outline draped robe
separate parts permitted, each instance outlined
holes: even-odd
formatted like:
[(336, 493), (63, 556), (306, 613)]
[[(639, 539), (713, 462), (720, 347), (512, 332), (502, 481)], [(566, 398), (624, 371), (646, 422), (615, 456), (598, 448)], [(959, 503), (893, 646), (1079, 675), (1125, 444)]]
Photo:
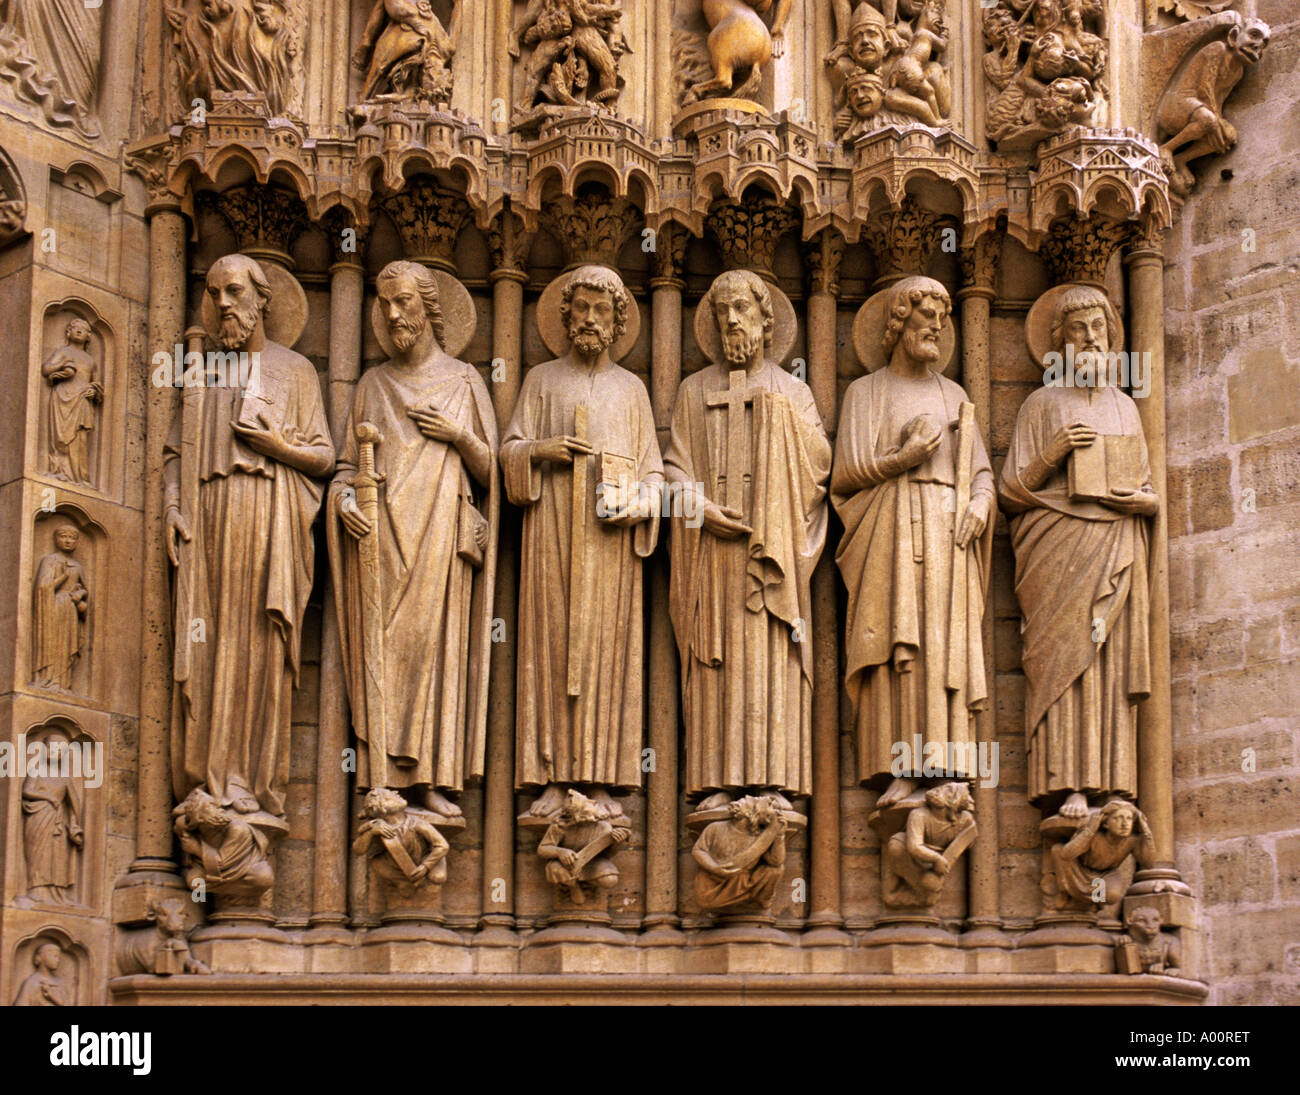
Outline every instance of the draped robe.
[[(175, 599), (173, 673), (176, 689), (172, 713), (172, 765), (174, 793), (180, 801), (196, 786), (203, 786), (224, 806), (232, 803), (234, 786), (251, 792), (265, 812), (283, 817), (288, 774), (292, 690), (299, 673), (302, 621), (314, 574), (313, 524), (323, 494), (320, 482), (254, 450), (233, 433), (230, 422), (240, 416), (246, 392), (250, 406), (242, 417), (253, 422), (252, 406), (296, 445), (330, 445), (319, 380), (309, 360), (268, 340), (246, 386), (210, 385), (183, 397), (190, 402), (174, 420), (164, 459), (168, 501), (183, 501), (179, 480), (190, 475), (181, 465), (197, 461), (197, 513), (185, 513), (193, 539), (182, 544)], [(197, 414), (191, 450), (182, 421), (190, 409)]]
[[(646, 386), (628, 370), (610, 362), (589, 370), (566, 356), (529, 369), (501, 449), (507, 497), (523, 509), (516, 714), (516, 784), (520, 789), (558, 782), (586, 782), (618, 787), (640, 786), (644, 718), (642, 560), (653, 553), (658, 536), (658, 508), (650, 519), (625, 528), (600, 519), (596, 513), (602, 451), (627, 458), (635, 468), (634, 480), (657, 494), (664, 474)], [(575, 409), (580, 403), (588, 407), (588, 439), (595, 452), (588, 460), (586, 502), (580, 515), (573, 511), (573, 466), (531, 462), (535, 442), (575, 432)], [(581, 619), (570, 618), (573, 528), (581, 520), (586, 548), (582, 566), (588, 591)], [(570, 645), (584, 652), (577, 696), (568, 694)]]
[[(809, 387), (768, 360), (746, 378), (755, 398), (745, 406), (746, 466), (742, 512), (753, 533), (726, 541), (675, 514), (670, 541), (670, 611), (681, 658), (683, 709), (686, 727), (685, 777), (688, 794), (722, 789), (775, 788), (794, 796), (811, 793), (811, 576), (825, 542), (828, 516), (825, 499), (832, 452)], [(685, 379), (678, 390), (665, 466), (668, 479), (681, 493), (680, 514), (699, 513), (689, 495), (701, 495), (721, 505), (724, 498), (730, 409), (708, 406), (708, 398), (729, 388), (729, 369), (715, 363)]]
[(29, 892), (46, 891), (40, 895), (48, 900), (69, 900), (75, 896), (73, 891), (77, 881), (77, 847), (70, 838), (80, 832), (83, 808), (81, 782), (61, 774), (27, 775), (22, 788), (23, 834)]
[[(845, 530), (835, 557), (849, 592), (845, 644), (846, 688), (854, 707), (860, 783), (883, 784), (891, 773), (894, 742), (905, 742), (912, 750), (918, 734), (923, 746), (974, 743), (973, 716), (987, 701), (981, 626), (991, 553), (994, 485), (986, 449), (976, 429), (973, 447), (971, 501), (984, 498), (989, 516), (984, 533), (966, 548), (965, 591), (958, 590), (959, 620), (953, 620), (954, 537), (963, 516), (954, 509), (957, 449), (955, 423), (967, 394), (958, 384), (932, 371), (924, 378), (902, 378), (886, 367), (854, 381), (846, 392), (839, 422), (831, 498)], [(914, 417), (922, 414), (941, 429), (941, 444), (923, 463), (898, 476), (886, 478), (879, 463), (901, 448), (903, 427)], [(969, 750), (954, 749), (954, 776), (973, 777), (978, 773), (967, 764)], [(901, 774), (918, 776), (925, 757), (912, 754), (913, 765)]]
[[(346, 680), (358, 745), (357, 785), (402, 788), (424, 785), (455, 791), (483, 773), (486, 721), (486, 692), (497, 537), (499, 495), (494, 486), (497, 430), (487, 387), (476, 369), (439, 351), (430, 360), (408, 368), (389, 362), (367, 369), (357, 384), (328, 504), (327, 530)], [(376, 425), (383, 440), (375, 446), (375, 470), (382, 478), (378, 518), (385, 675), (382, 685), (387, 739), (382, 756), (372, 749), (366, 698), (361, 583), (357, 542), (340, 523), (339, 506), (342, 489), (351, 485), (359, 463), (355, 427), (363, 421)], [(407, 411), (431, 405), (469, 431), (488, 447), (490, 474), (487, 488), (473, 481), (456, 446), (425, 437)], [(457, 554), (460, 507), (473, 505), (489, 524), (482, 568), (477, 568)]]
[(1147, 517), (1123, 514), (1098, 502), (1069, 500), (1067, 459), (1037, 491), (1029, 491), (1021, 478), (1038, 460), (1060, 428), (1077, 420), (1095, 429), (1100, 437), (1122, 434), (1141, 438), (1141, 480), (1150, 491), (1150, 468), (1138, 410), (1131, 397), (1113, 387), (1094, 389), (1046, 385), (1032, 393), (1022, 405), (1002, 475), (1000, 497), (1008, 516), (1016, 560), (1015, 587), (1022, 613), (1022, 660), (1027, 684), (1026, 709), (1029, 799), (1034, 802), (1058, 791), (1101, 792), (1137, 796), (1136, 703), (1150, 692)]

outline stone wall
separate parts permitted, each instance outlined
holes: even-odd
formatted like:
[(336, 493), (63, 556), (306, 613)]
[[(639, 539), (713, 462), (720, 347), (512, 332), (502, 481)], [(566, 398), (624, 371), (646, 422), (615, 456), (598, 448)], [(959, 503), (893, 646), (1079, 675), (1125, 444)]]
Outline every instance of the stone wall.
[(1231, 116), (1241, 140), (1233, 155), (1205, 161), (1202, 181), (1170, 235), (1166, 271), (1173, 685), (1178, 866), (1199, 897), (1212, 1002), (1300, 1004), (1300, 676), (1295, 665), (1300, 646), (1300, 311), (1300, 173), (1293, 138), (1300, 126), (1300, 12), (1290, 0), (1260, 0), (1257, 13), (1273, 27), (1273, 40), (1257, 71), (1232, 100)]

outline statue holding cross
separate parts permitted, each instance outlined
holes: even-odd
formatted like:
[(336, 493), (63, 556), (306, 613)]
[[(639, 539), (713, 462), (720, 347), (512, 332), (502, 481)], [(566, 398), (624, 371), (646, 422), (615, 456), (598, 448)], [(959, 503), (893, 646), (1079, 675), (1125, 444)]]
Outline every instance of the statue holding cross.
[(700, 522), (672, 521), (670, 610), (681, 656), (687, 792), (696, 795), (755, 790), (793, 797), (810, 793), (812, 664), (810, 582), (827, 534), (826, 488), (832, 452), (809, 387), (779, 366), (796, 333), (792, 308), (784, 296), (752, 271), (736, 270), (719, 275), (697, 308), (696, 338), (713, 363), (686, 379), (678, 390), (664, 474), (685, 497), (680, 512), (700, 515)]

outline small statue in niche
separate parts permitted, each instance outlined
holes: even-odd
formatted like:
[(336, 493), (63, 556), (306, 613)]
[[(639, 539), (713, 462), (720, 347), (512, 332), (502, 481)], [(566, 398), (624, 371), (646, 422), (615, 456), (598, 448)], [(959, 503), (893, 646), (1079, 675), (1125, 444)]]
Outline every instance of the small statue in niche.
[(618, 72), (619, 58), (631, 51), (621, 27), (622, 0), (604, 3), (593, 0), (531, 0), (510, 42), (509, 55), (518, 59), (521, 45), (534, 47), (526, 69), (524, 91), (516, 107), (513, 129), (531, 128), (568, 107), (611, 107), (619, 96), (623, 81)]
[(611, 858), (603, 853), (626, 843), (631, 837), (630, 822), (617, 802), (604, 792), (598, 792), (592, 798), (570, 787), (562, 806), (543, 835), (537, 853), (546, 864), (545, 871), (547, 879), (558, 887), (566, 889), (573, 905), (585, 905), (593, 892), (609, 891), (617, 884), (619, 873)]
[(948, 874), (976, 836), (973, 799), (966, 782), (950, 781), (925, 790), (922, 800), (908, 812), (903, 830), (892, 835), (882, 849), (882, 899), (887, 906), (932, 906), (938, 898)]
[(14, 1001), (14, 1006), (66, 1006), (70, 1004), (67, 983), (57, 974), (64, 954), (61, 945), (52, 941), (45, 941), (38, 944), (32, 954), (33, 973), (24, 980)]
[(28, 892), (17, 902), (25, 906), (34, 900), (59, 905), (75, 902), (80, 853), (84, 843), (82, 786), (65, 771), (64, 757), (71, 744), (71, 738), (61, 730), (53, 730), (41, 741), (44, 757), (41, 771), (27, 774), (22, 787), (23, 835)]
[(1045, 871), (1044, 889), (1056, 909), (1096, 910), (1102, 917), (1115, 918), (1137, 867), (1150, 868), (1155, 860), (1154, 839), (1145, 817), (1137, 807), (1124, 799), (1113, 799), (1103, 807), (1089, 814), (1068, 840), (1049, 844), (1050, 864)]
[(1229, 27), (1226, 38), (1211, 42), (1200, 49), (1187, 65), (1177, 85), (1166, 92), (1160, 104), (1157, 117), (1160, 136), (1165, 139), (1160, 148), (1172, 189), (1183, 197), (1190, 193), (1196, 182), (1188, 163), (1201, 156), (1227, 153), (1237, 143), (1237, 130), (1223, 115), (1224, 103), (1249, 68), (1257, 64), (1270, 40), (1270, 27), (1261, 20), (1252, 18)]
[[(747, 98), (756, 92), (761, 81), (762, 67), (784, 52), (784, 29), (793, 0), (702, 0), (694, 18), (675, 26), (672, 45), (678, 68), (678, 85), (681, 90), (681, 102), (684, 107), (704, 98), (717, 96)], [(762, 18), (775, 4), (775, 13), (770, 30)]]
[(692, 854), (698, 868), (695, 879), (695, 895), (700, 908), (708, 913), (750, 906), (765, 914), (770, 912), (784, 868), (786, 852), (786, 821), (781, 800), (771, 795), (749, 795), (728, 803), (729, 817), (709, 823), (697, 839)]
[(386, 882), (408, 894), (429, 884), (440, 885), (446, 881), (448, 871), (446, 859), (450, 849), (447, 841), (432, 824), (432, 814), (409, 807), (401, 793), (384, 787), (375, 787), (366, 793), (363, 809), (364, 816), (352, 849), (354, 855), (366, 857), (374, 873)]
[(453, 0), (449, 26), (445, 27), (434, 12), (430, 0), (375, 0), (358, 46), (353, 56), (353, 67), (366, 75), (360, 97), (363, 102), (377, 98), (410, 99), (445, 107), (450, 102), (452, 91), (451, 65), (455, 50), (461, 4)]
[(284, 825), (264, 813), (245, 815), (223, 808), (216, 799), (201, 788), (195, 788), (173, 811), (174, 829), (185, 857), (184, 877), (192, 892), (199, 881), (214, 894), (239, 899), (258, 899), (274, 882), (273, 868), (268, 858), (269, 840), (262, 819), (275, 829)]
[(34, 581), (32, 643), (33, 686), (67, 693), (72, 691), (74, 667), (82, 652), (82, 623), (89, 607), (90, 597), (81, 563), (73, 558), (81, 533), (73, 524), (62, 524), (55, 528), (53, 537), (55, 550), (40, 559)]
[(1162, 916), (1156, 906), (1142, 905), (1130, 910), (1125, 917), (1127, 931), (1116, 940), (1117, 972), (1131, 975), (1149, 973), (1180, 977), (1181, 950), (1176, 938), (1162, 933)]
[(51, 386), (48, 413), (48, 447), (49, 475), (64, 481), (84, 485), (91, 485), (90, 452), (91, 437), (96, 425), (95, 405), (103, 402), (104, 390), (97, 378), (97, 364), (89, 349), (92, 326), (84, 319), (74, 316), (65, 328), (65, 343), (53, 351), (42, 364), (42, 375)]
[(987, 50), (982, 67), (986, 77), (998, 94), (990, 96), (986, 126), (989, 138), (997, 143), (1000, 151), (1029, 151), (1046, 138), (1074, 124), (1090, 125), (1104, 100), (1104, 77), (1109, 56), (1103, 32), (1106, 14), (1101, 0), (999, 0), (983, 12), (983, 32)]

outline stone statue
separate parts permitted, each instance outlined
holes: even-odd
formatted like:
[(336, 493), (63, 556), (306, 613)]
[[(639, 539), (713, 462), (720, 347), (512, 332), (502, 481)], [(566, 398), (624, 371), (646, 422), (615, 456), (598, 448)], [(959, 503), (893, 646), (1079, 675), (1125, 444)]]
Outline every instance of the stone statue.
[(786, 851), (786, 825), (781, 802), (773, 796), (750, 795), (731, 801), (728, 806), (729, 818), (712, 822), (703, 829), (691, 852), (699, 869), (695, 877), (695, 895), (701, 910), (708, 912), (749, 908), (769, 914), (783, 873)]
[(975, 838), (974, 802), (966, 782), (951, 781), (926, 789), (921, 800), (907, 814), (903, 830), (891, 835), (882, 850), (882, 898), (886, 906), (932, 906), (937, 900), (950, 870)]
[[(675, 403), (664, 470), (686, 516), (697, 520), (674, 519), (670, 541), (670, 612), (680, 653), (685, 739), (685, 790), (691, 795), (756, 788), (798, 796), (811, 792), (811, 723), (812, 657), (810, 580), (825, 541), (828, 517), (825, 496), (832, 452), (810, 389), (778, 365), (793, 338), (793, 314), (784, 315), (778, 328), (773, 291), (752, 271), (735, 270), (720, 274), (698, 306), (695, 334), (714, 362), (682, 381)], [(771, 351), (774, 341), (785, 342), (780, 354)]]
[(548, 880), (566, 892), (572, 905), (583, 906), (595, 894), (603, 894), (617, 884), (619, 873), (611, 858), (605, 853), (626, 844), (631, 836), (630, 823), (619, 805), (606, 793), (600, 793), (593, 799), (570, 787), (561, 807), (552, 819), (539, 844), (538, 855), (546, 864), (545, 873)]
[[(1052, 290), (1030, 314), (1031, 347), (1040, 359), (1049, 345), (1066, 372), (1029, 395), (1019, 411), (1001, 479), (1000, 494), (1016, 556), (1015, 587), (1021, 610), (1030, 801), (1070, 819), (1087, 814), (1087, 796), (1137, 795), (1136, 703), (1150, 691), (1148, 568), (1148, 519), (1158, 511), (1138, 409), (1111, 374), (1121, 334), (1118, 318), (1102, 290), (1073, 284)], [(1100, 478), (1082, 474), (1095, 465), (1101, 468)], [(1033, 334), (1050, 326), (1050, 337)]]
[(434, 11), (430, 0), (374, 0), (361, 40), (353, 56), (353, 66), (365, 75), (361, 96), (363, 102), (381, 96), (402, 100), (409, 99), (445, 107), (450, 101), (452, 93), (452, 62), (463, 0), (453, 0), (449, 23), (445, 28)]
[(1142, 905), (1128, 911), (1125, 919), (1127, 931), (1116, 940), (1117, 954), (1117, 972), (1130, 975), (1148, 973), (1180, 977), (1181, 949), (1176, 938), (1162, 933), (1162, 917), (1158, 908), (1150, 905)]
[(88, 485), (92, 483), (90, 461), (90, 440), (96, 425), (95, 405), (103, 402), (104, 390), (98, 379), (97, 362), (88, 350), (91, 337), (91, 324), (79, 317), (73, 317), (66, 326), (64, 345), (55, 349), (42, 364), (42, 375), (51, 386), (48, 414), (48, 433), (49, 475), (74, 484)]
[(1224, 103), (1250, 67), (1257, 64), (1270, 40), (1270, 27), (1260, 19), (1241, 20), (1228, 28), (1226, 38), (1213, 41), (1201, 48), (1186, 66), (1176, 86), (1166, 92), (1159, 105), (1157, 119), (1162, 142), (1160, 149), (1172, 189), (1184, 196), (1189, 195), (1196, 182), (1188, 163), (1201, 156), (1227, 153), (1237, 143), (1237, 130), (1223, 115)]
[(1027, 4), (1019, 0), (1000, 0), (983, 10), (983, 29), (987, 50), (983, 70), (994, 90), (990, 92), (986, 126), (989, 138), (997, 143), (999, 151), (1031, 150), (1046, 138), (1072, 125), (1089, 125), (1101, 115), (1105, 97), (1103, 82), (1108, 61), (1105, 33), (1106, 12), (1103, 0), (1035, 0)]
[(531, 127), (571, 106), (613, 107), (623, 84), (618, 71), (619, 58), (631, 51), (621, 28), (622, 0), (531, 0), (513, 33), (509, 54), (518, 59), (521, 45), (534, 47), (525, 74), (524, 91), (515, 110), (514, 129)]
[(876, 805), (881, 809), (900, 801), (917, 788), (925, 753), (940, 750), (949, 777), (973, 778), (974, 715), (987, 701), (982, 632), (991, 551), (994, 484), (990, 464), (964, 389), (941, 374), (953, 350), (950, 297), (940, 282), (909, 276), (873, 297), (861, 310), (859, 352), (870, 374), (851, 383), (844, 396), (831, 489), (833, 502), (845, 528), (835, 559), (848, 589), (845, 644), (846, 687), (855, 712), (859, 781), (874, 788), (888, 785)]
[(211, 108), (216, 93), (264, 96), (271, 117), (299, 115), (302, 92), (300, 46), (302, 11), (298, 0), (200, 0), (187, 8), (185, 0), (168, 1), (163, 8), (171, 29), (182, 111), (188, 112), (197, 98)]
[(146, 913), (150, 926), (140, 931), (118, 929), (115, 956), (121, 974), (145, 973), (166, 976), (183, 973), (206, 974), (211, 972), (207, 965), (193, 955), (188, 940), (190, 929), (186, 922), (184, 897), (149, 900)]
[(430, 884), (440, 885), (446, 881), (449, 844), (433, 825), (430, 814), (410, 808), (401, 793), (384, 787), (374, 787), (365, 796), (364, 817), (353, 845), (353, 854), (367, 859), (373, 872), (390, 885), (404, 891), (413, 891)]
[(14, 1006), (67, 1006), (71, 1004), (67, 983), (57, 974), (64, 954), (60, 945), (52, 941), (45, 941), (38, 944), (32, 954), (33, 973), (24, 980), (14, 1001)]
[(496, 419), (485, 382), (474, 367), (447, 354), (449, 329), (458, 352), (474, 323), (467, 293), (449, 275), (441, 282), (417, 262), (392, 261), (377, 275), (374, 326), (389, 359), (366, 370), (357, 384), (328, 501), (326, 523), (345, 674), (357, 741), (357, 787), (398, 789), (440, 817), (460, 818), (460, 808), (448, 797), (482, 774), (486, 725), (486, 688), (500, 498), (494, 486), (497, 449)]
[(41, 102), (54, 124), (71, 123), (87, 137), (99, 137), (100, 128), (93, 115), (97, 104), (100, 70), (103, 9), (99, 4), (87, 4), (84, 0), (7, 0), (4, 17), (26, 44), (38, 69), (29, 79), (17, 81), (17, 89), (21, 97)]
[(274, 877), (269, 855), (274, 819), (264, 813), (244, 815), (222, 807), (214, 797), (196, 787), (173, 811), (173, 827), (184, 857), (183, 875), (192, 892), (200, 881), (206, 889), (231, 904), (246, 905), (259, 899), (272, 885)]
[(1148, 868), (1154, 865), (1155, 853), (1154, 840), (1145, 817), (1137, 807), (1124, 799), (1113, 799), (1081, 820), (1070, 839), (1048, 843), (1049, 861), (1045, 869), (1044, 890), (1049, 908), (1096, 912), (1103, 917), (1116, 917), (1137, 868)]
[(73, 557), (81, 534), (73, 524), (61, 524), (55, 528), (53, 538), (55, 550), (41, 557), (34, 580), (32, 628), (32, 685), (68, 693), (72, 690), (74, 669), (83, 649), (82, 630), (90, 599), (82, 564)]
[(27, 775), (22, 785), (23, 839), (28, 890), (21, 902), (36, 901), (54, 904), (74, 903), (78, 900), (77, 887), (80, 855), (84, 844), (83, 821), (83, 790), (80, 782), (67, 773), (63, 757), (72, 744), (67, 733), (54, 729), (41, 742), (45, 756), (41, 770)]
[[(782, 55), (784, 48), (784, 30), (793, 0), (702, 0), (693, 22), (701, 25), (681, 26), (674, 32), (673, 51), (680, 69), (679, 82), (685, 88), (681, 104), (686, 105), (707, 97), (721, 96), (743, 98), (754, 95), (760, 85), (763, 65)], [(761, 17), (774, 7), (775, 12), (770, 30)]]
[(240, 814), (264, 811), (282, 818), (288, 773), (292, 690), (299, 673), (302, 619), (314, 575), (313, 523), (323, 494), (319, 479), (333, 472), (334, 457), (316, 371), (307, 359), (266, 337), (265, 320), (272, 289), (256, 261), (237, 253), (215, 261), (207, 275), (207, 312), (224, 351), (248, 353), (253, 362), (244, 387), (235, 382), (186, 387), (164, 455), (166, 533), (169, 556), (176, 569), (172, 780), (178, 800), (199, 786)]
[(662, 465), (649, 398), (643, 382), (614, 362), (630, 348), (636, 306), (616, 273), (604, 266), (582, 266), (539, 303), (538, 322), (551, 349), (564, 355), (528, 370), (501, 450), (508, 500), (523, 508), (516, 713), (516, 786), (548, 788), (529, 812), (548, 816), (559, 804), (561, 784), (576, 783), (628, 789), (642, 784), (643, 674), (642, 560), (653, 552), (658, 536)]
[(887, 124), (945, 125), (951, 110), (951, 80), (943, 59), (949, 45), (946, 0), (885, 0), (883, 9), (863, 0), (854, 7), (850, 0), (832, 0), (836, 29), (836, 42), (824, 60), (838, 91), (835, 136), (847, 141)]

